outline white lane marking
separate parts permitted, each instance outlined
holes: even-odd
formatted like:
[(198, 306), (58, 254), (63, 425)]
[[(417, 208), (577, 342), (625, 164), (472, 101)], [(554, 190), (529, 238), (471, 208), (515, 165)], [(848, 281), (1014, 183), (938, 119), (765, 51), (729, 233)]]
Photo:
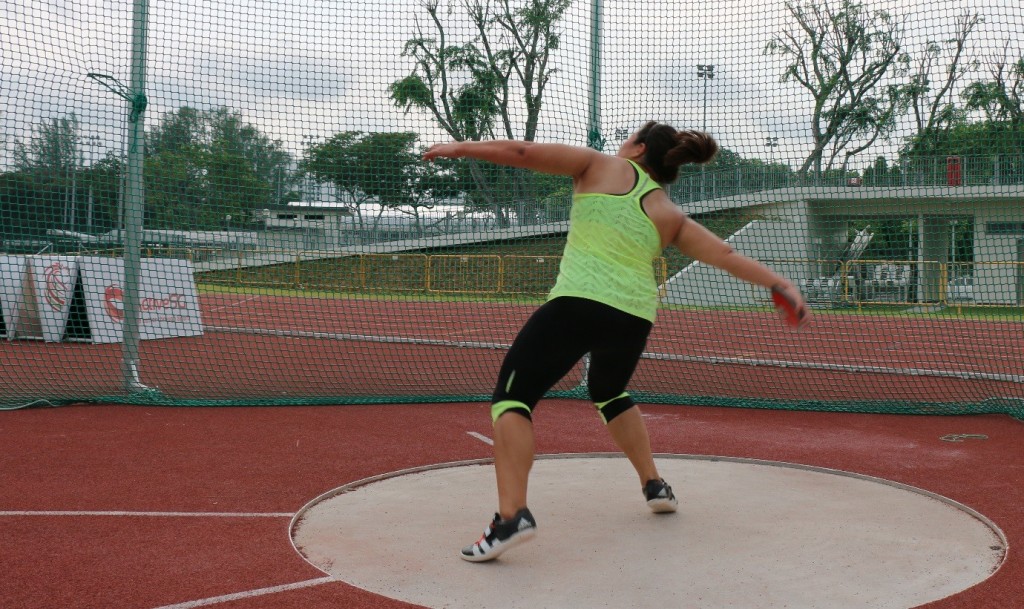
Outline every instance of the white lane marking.
[(260, 295), (256, 295), (236, 302), (220, 306), (214, 307), (210, 309), (211, 312), (215, 311), (219, 311), (227, 308), (236, 307), (246, 303), (260, 298)]
[(467, 434), (478, 439), (487, 444), (493, 446), (494, 444), (493, 440), (482, 434), (472, 431), (467, 432)]
[(291, 518), (294, 513), (260, 513), (238, 512), (144, 512), (122, 511), (0, 511), (0, 517), (8, 516), (121, 516), (132, 517), (136, 516), (149, 517), (206, 517), (229, 518)]
[(154, 609), (189, 609), (237, 600), (246, 599), (264, 595), (310, 587), (336, 581), (331, 575), (320, 578), (281, 585), (235, 593), (158, 607)]

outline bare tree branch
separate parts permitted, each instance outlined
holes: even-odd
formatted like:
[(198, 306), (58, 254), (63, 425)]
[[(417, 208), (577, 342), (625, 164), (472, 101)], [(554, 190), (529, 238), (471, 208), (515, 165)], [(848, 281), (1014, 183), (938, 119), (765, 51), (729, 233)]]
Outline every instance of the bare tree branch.
[[(956, 118), (956, 110), (952, 100), (954, 90), (958, 82), (969, 72), (977, 67), (977, 61), (964, 61), (964, 53), (968, 38), (982, 18), (977, 13), (965, 11), (956, 19), (956, 28), (954, 38), (942, 42), (928, 41), (917, 61), (915, 71), (905, 90), (909, 105), (913, 113), (917, 134), (929, 132), (944, 125), (948, 127)], [(945, 54), (947, 59), (943, 68), (943, 79), (933, 84), (933, 72)]]
[(798, 171), (804, 175), (813, 169), (815, 174), (821, 173), (826, 148), (830, 151), (828, 166), (845, 151), (845, 158), (865, 149), (880, 138), (887, 137), (893, 126), (902, 97), (888, 90), (879, 92), (878, 88), (884, 81), (905, 71), (908, 58), (902, 50), (903, 26), (885, 11), (870, 12), (853, 0), (842, 0), (836, 8), (809, 0), (789, 1), (785, 5), (794, 23), (766, 44), (765, 53), (784, 57), (789, 63), (782, 75), (782, 81), (793, 80), (811, 94), (814, 102), (810, 123), (813, 148)]

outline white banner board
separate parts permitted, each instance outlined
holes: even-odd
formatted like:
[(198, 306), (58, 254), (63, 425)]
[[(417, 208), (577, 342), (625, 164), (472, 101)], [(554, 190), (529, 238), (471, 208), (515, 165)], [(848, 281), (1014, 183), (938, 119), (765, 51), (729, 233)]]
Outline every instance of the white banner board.
[(33, 256), (29, 258), (28, 270), (30, 277), (23, 295), (23, 304), (30, 299), (34, 301), (35, 308), (33, 313), (38, 314), (38, 320), (41, 325), (42, 337), (46, 342), (59, 342), (63, 339), (74, 292), (78, 269), (78, 256)]
[[(139, 329), (141, 340), (202, 335), (203, 329), (191, 261), (172, 259), (143, 259), (141, 263), (139, 305), (140, 312)], [(91, 343), (119, 343), (123, 338), (124, 260), (117, 258), (81, 257), (78, 267), (89, 327)]]
[(19, 316), (23, 308), (23, 297), (27, 272), (27, 259), (23, 256), (1, 255), (0, 260), (0, 323), (0, 338), (14, 338), (19, 322)]

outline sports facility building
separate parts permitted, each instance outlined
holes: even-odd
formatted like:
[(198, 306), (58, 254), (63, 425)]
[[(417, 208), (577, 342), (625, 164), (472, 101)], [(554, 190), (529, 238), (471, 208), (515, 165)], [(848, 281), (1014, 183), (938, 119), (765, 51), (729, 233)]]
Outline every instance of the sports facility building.
[[(786, 188), (698, 202), (687, 206), (691, 214), (742, 208), (764, 218), (753, 221), (727, 239), (738, 251), (784, 268), (791, 277), (813, 287), (820, 278), (837, 281), (831, 287), (837, 290), (853, 289), (853, 284), (844, 285), (840, 275), (871, 281), (906, 282), (912, 279), (915, 302), (933, 302), (946, 299), (947, 283), (959, 273), (973, 276), (973, 300), (977, 303), (1004, 305), (1024, 304), (1024, 186), (930, 187), (804, 187)], [(835, 252), (849, 251), (849, 225), (854, 219), (884, 217), (913, 218), (918, 232), (912, 258), (896, 261), (874, 261), (842, 266), (855, 261), (835, 256)], [(757, 293), (721, 271), (695, 262), (667, 281), (663, 301), (668, 304), (751, 305), (758, 301)], [(973, 222), (973, 250), (969, 259), (953, 261), (950, 256), (951, 225), (967, 220)], [(880, 273), (895, 270), (894, 277), (877, 277), (873, 267), (882, 267)], [(856, 254), (864, 252), (865, 242)]]

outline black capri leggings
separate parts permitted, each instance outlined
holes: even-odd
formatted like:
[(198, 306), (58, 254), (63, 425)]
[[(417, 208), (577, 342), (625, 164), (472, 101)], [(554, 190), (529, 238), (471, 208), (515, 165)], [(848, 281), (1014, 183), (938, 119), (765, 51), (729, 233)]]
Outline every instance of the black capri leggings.
[(637, 365), (652, 327), (652, 322), (596, 301), (575, 297), (557, 297), (537, 309), (520, 331), (503, 362), (492, 400), (492, 414), (495, 420), (506, 410), (513, 410), (529, 418), (534, 408), (543, 395), (568, 373), (588, 351), (591, 357), (587, 382), (590, 395), (607, 422), (633, 405), (625, 389)]

